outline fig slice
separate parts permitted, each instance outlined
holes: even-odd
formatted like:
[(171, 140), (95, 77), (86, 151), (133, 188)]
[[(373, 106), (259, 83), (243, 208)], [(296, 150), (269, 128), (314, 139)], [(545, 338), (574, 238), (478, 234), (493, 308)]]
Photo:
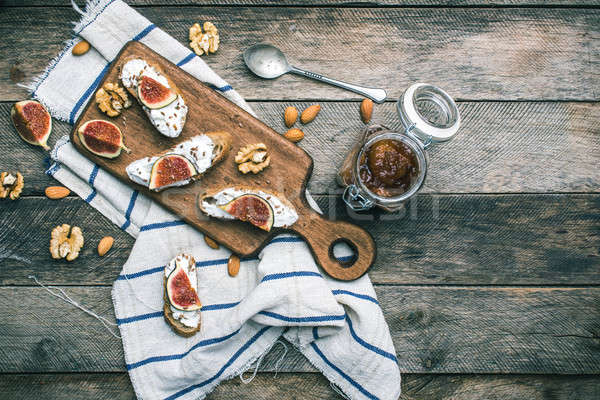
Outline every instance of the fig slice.
[(176, 261), (176, 267), (169, 275), (167, 279), (166, 288), (167, 296), (170, 304), (175, 308), (182, 311), (192, 311), (201, 309), (201, 303), (196, 291), (192, 285), (186, 270), (184, 270), (183, 264)]
[(178, 96), (174, 91), (154, 79), (144, 75), (141, 78), (138, 83), (137, 91), (138, 97), (142, 103), (144, 105), (150, 109), (160, 109), (170, 104), (176, 100)]
[(103, 120), (91, 120), (84, 123), (78, 130), (79, 139), (86, 149), (99, 156), (106, 158), (114, 158), (119, 157), (122, 148), (127, 152), (131, 152), (123, 143), (123, 136), (119, 128), (111, 122)]
[(155, 161), (152, 167), (149, 185), (149, 189), (159, 191), (165, 188), (179, 184), (184, 185), (197, 174), (195, 167), (186, 157), (178, 154), (166, 154)]
[(52, 120), (50, 115), (44, 106), (37, 101), (29, 100), (24, 100), (14, 104), (11, 110), (11, 118), (15, 128), (23, 140), (33, 145), (40, 146), (46, 150), (51, 148), (47, 145), (47, 141), (52, 129)]
[(227, 204), (217, 206), (236, 218), (242, 221), (248, 222), (266, 231), (270, 231), (274, 222), (274, 213), (272, 207), (266, 200), (259, 196), (254, 194), (244, 194), (232, 200)]

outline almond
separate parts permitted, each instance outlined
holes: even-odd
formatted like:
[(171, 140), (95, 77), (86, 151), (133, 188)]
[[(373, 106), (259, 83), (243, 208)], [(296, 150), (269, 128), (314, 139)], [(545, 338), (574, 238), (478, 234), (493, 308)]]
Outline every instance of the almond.
[(78, 43), (72, 48), (72, 54), (76, 56), (79, 56), (84, 54), (88, 52), (90, 48), (90, 44), (87, 41), (83, 40)]
[(285, 109), (284, 115), (284, 119), (285, 125), (289, 128), (290, 128), (296, 123), (298, 116), (298, 111), (295, 106), (290, 106)]
[(204, 235), (204, 239), (207, 245), (213, 249), (217, 249), (219, 248), (219, 244), (213, 240), (213, 239), (206, 235)]
[(239, 272), (240, 266), (240, 258), (236, 255), (232, 254), (229, 258), (228, 263), (228, 272), (231, 277), (235, 277)]
[(98, 246), (98, 253), (101, 257), (105, 255), (111, 248), (114, 242), (114, 238), (110, 236), (105, 236), (107, 237), (102, 238), (99, 243)]
[(287, 131), (284, 135), (284, 137), (291, 141), (295, 143), (298, 142), (304, 138), (304, 134), (301, 130), (296, 128), (292, 128)]
[(70, 194), (70, 190), (68, 188), (60, 186), (50, 186), (45, 189), (45, 195), (50, 199), (61, 199), (66, 197)]
[(320, 111), (321, 107), (320, 105), (312, 105), (305, 109), (302, 113), (300, 119), (303, 124), (307, 124), (313, 121), (316, 117)]
[(361, 102), (360, 109), (360, 113), (362, 121), (366, 124), (371, 120), (371, 118), (373, 110), (373, 101), (369, 99), (365, 99)]

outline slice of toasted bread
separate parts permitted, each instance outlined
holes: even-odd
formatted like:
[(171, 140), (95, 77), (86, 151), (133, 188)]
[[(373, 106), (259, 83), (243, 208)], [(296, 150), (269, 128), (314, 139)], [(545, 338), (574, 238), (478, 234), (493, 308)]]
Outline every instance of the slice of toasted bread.
[(230, 150), (232, 146), (232, 137), (230, 133), (225, 131), (215, 131), (206, 133), (207, 136), (209, 136), (215, 145), (213, 152), (215, 155), (211, 163), (211, 167), (215, 165), (221, 161), (226, 157)]
[[(158, 73), (164, 76), (167, 80), (171, 89), (179, 95), (183, 97), (181, 92), (177, 86), (170, 78), (162, 69), (161, 67), (156, 64), (149, 61), (139, 56), (131, 55), (123, 60), (119, 67), (119, 80), (121, 77), (121, 72), (124, 65), (128, 62), (136, 59), (140, 59), (144, 61), (149, 65), (155, 69)], [(135, 98), (137, 99), (140, 104), (142, 104), (139, 98), (138, 99), (137, 91), (131, 88), (124, 88)]]
[(295, 206), (282, 194), (278, 192), (271, 190), (266, 190), (262, 188), (258, 188), (245, 185), (236, 185), (232, 186), (226, 185), (222, 185), (224, 186), (209, 189), (199, 195), (197, 203), (200, 210), (206, 213), (206, 211), (203, 207), (202, 203), (205, 198), (211, 197), (226, 189), (244, 190), (249, 192), (255, 194), (259, 191), (277, 198), (286, 206), (294, 210), (296, 210)]
[[(189, 327), (183, 324), (174, 318), (173, 315), (167, 294), (167, 288), (166, 286), (167, 280), (166, 276), (163, 283), (164, 289), (164, 304), (163, 308), (165, 321), (170, 325), (174, 332), (182, 336), (186, 337), (190, 337), (197, 333), (200, 329), (201, 325), (201, 320), (196, 328)], [(201, 312), (200, 317), (201, 319)]]

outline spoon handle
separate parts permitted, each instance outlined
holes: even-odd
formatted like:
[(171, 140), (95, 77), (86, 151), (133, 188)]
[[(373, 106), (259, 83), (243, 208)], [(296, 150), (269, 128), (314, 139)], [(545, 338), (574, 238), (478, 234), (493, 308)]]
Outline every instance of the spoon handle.
[(381, 103), (385, 101), (387, 95), (385, 90), (377, 88), (372, 88), (351, 84), (341, 81), (332, 79), (313, 72), (307, 71), (291, 66), (289, 72), (299, 75), (311, 78), (327, 83), (352, 91), (371, 99), (377, 103)]

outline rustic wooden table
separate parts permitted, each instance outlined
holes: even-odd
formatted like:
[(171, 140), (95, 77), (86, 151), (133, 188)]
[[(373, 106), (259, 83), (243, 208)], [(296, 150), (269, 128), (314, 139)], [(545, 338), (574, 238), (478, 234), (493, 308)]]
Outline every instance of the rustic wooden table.
[[(263, 121), (283, 132), (282, 110), (288, 105), (304, 106), (317, 102), (324, 107), (317, 121), (308, 126), (301, 146), (315, 158), (315, 170), (309, 186), (321, 206), (340, 218), (352, 219), (373, 233), (380, 253), (370, 274), (392, 333), (403, 378), (403, 399), (599, 399), (600, 391), (600, 0), (382, 0), (378, 3), (340, 3), (335, 0), (286, 0), (280, 4), (269, 0), (208, 0), (196, 6), (182, 0), (133, 0), (141, 13), (185, 44), (190, 24), (210, 19), (221, 29), (222, 46), (217, 54), (203, 59), (247, 98)], [(56, 202), (42, 196), (45, 187), (56, 183), (43, 173), (45, 153), (22, 142), (9, 124), (10, 104), (28, 96), (18, 85), (41, 71), (70, 35), (70, 22), (79, 18), (66, 0), (4, 0), (0, 18), (0, 170), (20, 170), (25, 176), (26, 188), (20, 201), (0, 203), (0, 391), (2, 398), (127, 399), (134, 397), (124, 366), (121, 343), (94, 320), (33, 285), (28, 275), (35, 274), (42, 282), (57, 285), (100, 314), (114, 318), (110, 290), (135, 241), (74, 195)], [(458, 99), (464, 127), (454, 140), (430, 150), (430, 169), (426, 186), (404, 214), (394, 218), (376, 213), (370, 218), (346, 213), (334, 183), (334, 172), (361, 129), (357, 95), (294, 76), (266, 82), (250, 75), (243, 64), (240, 51), (261, 40), (280, 45), (298, 65), (345, 80), (389, 89), (390, 101), (375, 108), (373, 121), (399, 127), (393, 102), (409, 84), (422, 80), (442, 86)], [(289, 353), (277, 378), (273, 374), (278, 350), (267, 356), (256, 379), (246, 386), (237, 379), (220, 384), (210, 399), (338, 399), (326, 380), (296, 351)], [(78, 224), (87, 237), (83, 253), (74, 263), (51, 261), (48, 251), (49, 230), (61, 223)], [(104, 259), (96, 256), (95, 245), (105, 235), (115, 236), (115, 247)], [(70, 131), (67, 124), (55, 121), (51, 142)]]

